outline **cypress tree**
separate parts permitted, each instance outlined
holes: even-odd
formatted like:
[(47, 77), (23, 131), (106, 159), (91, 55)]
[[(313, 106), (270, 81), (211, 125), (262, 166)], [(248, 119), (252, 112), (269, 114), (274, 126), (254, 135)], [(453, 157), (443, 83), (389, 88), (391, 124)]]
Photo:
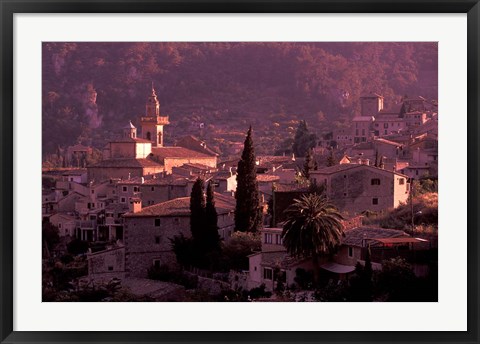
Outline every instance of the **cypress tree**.
[(330, 154), (328, 158), (327, 159), (327, 167), (330, 167), (336, 165), (337, 163), (333, 150), (332, 148), (330, 151)]
[(303, 168), (303, 175), (308, 181), (310, 178), (310, 171), (314, 169), (315, 165), (314, 161), (313, 160), (312, 150), (310, 149), (309, 148), (305, 157), (305, 160)]
[(236, 200), (235, 217), (235, 230), (245, 232), (255, 232), (259, 227), (261, 223), (261, 214), (258, 190), (258, 184), (256, 178), (256, 163), (252, 137), (252, 129), (250, 125), (244, 144), (244, 149), (240, 160), (238, 164), (237, 173), (237, 187), (235, 195)]
[(293, 153), (297, 156), (304, 156), (307, 154), (308, 150), (315, 147), (317, 139), (316, 135), (310, 133), (305, 120), (300, 120), (299, 124), (295, 133), (294, 140), (292, 147)]
[(192, 188), (191, 196), (190, 201), (190, 209), (191, 213), (190, 220), (190, 226), (193, 239), (196, 245), (202, 245), (203, 241), (202, 235), (204, 230), (206, 226), (206, 205), (204, 187), (204, 181), (199, 177), (195, 182)]
[(207, 187), (206, 202), (206, 226), (205, 241), (206, 247), (204, 248), (209, 251), (220, 250), (220, 238), (218, 234), (218, 215), (215, 207), (214, 188), (211, 181), (209, 182)]

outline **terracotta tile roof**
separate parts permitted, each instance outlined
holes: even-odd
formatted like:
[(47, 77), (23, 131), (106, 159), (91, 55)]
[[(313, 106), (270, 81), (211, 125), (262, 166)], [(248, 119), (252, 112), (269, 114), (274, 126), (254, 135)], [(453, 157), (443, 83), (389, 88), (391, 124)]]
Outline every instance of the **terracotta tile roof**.
[(183, 176), (167, 175), (169, 176), (164, 177), (146, 180), (145, 181), (143, 185), (156, 186), (154, 185), (161, 186), (175, 185), (180, 186), (186, 186), (190, 179)]
[[(182, 197), (143, 208), (142, 210), (136, 213), (128, 213), (123, 216), (127, 217), (159, 217), (182, 216), (190, 216), (190, 197)], [(218, 214), (224, 214), (234, 211), (236, 202), (234, 197), (219, 193), (215, 193), (215, 205)]]
[(182, 147), (153, 147), (152, 150), (152, 154), (162, 160), (166, 158), (211, 158), (212, 156), (208, 154), (203, 153)]
[(87, 171), (86, 169), (76, 169), (74, 170), (69, 170), (63, 171), (62, 175), (65, 176), (80, 176), (88, 172)]
[(107, 159), (109, 160), (104, 160), (100, 162), (88, 167), (91, 168), (134, 168), (157, 167), (162, 167), (162, 165), (149, 159)]
[(304, 186), (296, 184), (290, 183), (291, 184), (286, 184), (276, 183), (275, 186), (275, 192), (307, 192), (308, 190), (308, 188)]
[(352, 150), (358, 150), (373, 149), (373, 143), (371, 142), (364, 142), (356, 144), (352, 147)]
[(133, 138), (127, 137), (129, 138), (125, 138), (115, 139), (109, 142), (114, 143), (152, 143), (152, 141), (140, 138)]
[[(362, 247), (364, 239), (394, 238), (403, 237), (409, 237), (409, 235), (404, 232), (400, 230), (388, 229), (383, 228), (365, 227), (358, 227), (345, 231), (345, 236), (342, 241), (342, 245), (355, 246)], [(372, 245), (375, 243), (368, 242)]]
[(402, 146), (401, 144), (396, 142), (392, 141), (382, 138), (376, 138), (375, 141), (378, 142), (384, 143), (386, 144), (393, 145), (398, 147)]
[(201, 153), (213, 156), (218, 156), (219, 154), (211, 149), (207, 147), (206, 143), (198, 138), (192, 135), (188, 135), (179, 139), (176, 143), (176, 146), (181, 147), (200, 152)]
[(276, 175), (262, 174), (257, 174), (256, 177), (257, 181), (260, 182), (270, 182), (279, 181), (280, 179), (280, 177)]
[(322, 175), (327, 174), (332, 174), (341, 172), (349, 170), (355, 168), (365, 168), (374, 169), (382, 172), (395, 174), (400, 175), (406, 177), (408, 177), (398, 172), (396, 172), (384, 169), (370, 165), (362, 164), (356, 164), (349, 163), (351, 164), (342, 164), (324, 168), (320, 169), (316, 171), (311, 171), (310, 173), (311, 175), (320, 174)]

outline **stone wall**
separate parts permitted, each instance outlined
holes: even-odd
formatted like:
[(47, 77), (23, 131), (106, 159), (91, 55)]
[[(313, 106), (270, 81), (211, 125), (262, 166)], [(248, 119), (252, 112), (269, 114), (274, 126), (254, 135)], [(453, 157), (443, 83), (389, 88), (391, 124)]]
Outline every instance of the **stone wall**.
[(111, 274), (125, 271), (125, 247), (115, 247), (117, 248), (107, 249), (108, 250), (88, 254), (87, 258), (88, 264), (88, 275), (101, 274)]
[(189, 217), (160, 217), (160, 226), (155, 226), (155, 217), (127, 217), (125, 220), (125, 235), (124, 239), (126, 250), (126, 272), (130, 276), (146, 278), (148, 269), (154, 264), (154, 260), (159, 260), (158, 264), (175, 265), (176, 261), (174, 253), (172, 252), (170, 238), (183, 233), (186, 237), (190, 237), (190, 222)]

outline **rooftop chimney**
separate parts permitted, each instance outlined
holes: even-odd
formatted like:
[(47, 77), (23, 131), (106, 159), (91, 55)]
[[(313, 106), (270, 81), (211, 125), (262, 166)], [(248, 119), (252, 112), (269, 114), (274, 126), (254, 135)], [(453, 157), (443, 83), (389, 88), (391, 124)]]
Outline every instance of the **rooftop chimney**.
[(136, 197), (133, 197), (129, 199), (129, 211), (133, 213), (137, 213), (141, 211), (142, 210), (142, 206), (141, 199)]

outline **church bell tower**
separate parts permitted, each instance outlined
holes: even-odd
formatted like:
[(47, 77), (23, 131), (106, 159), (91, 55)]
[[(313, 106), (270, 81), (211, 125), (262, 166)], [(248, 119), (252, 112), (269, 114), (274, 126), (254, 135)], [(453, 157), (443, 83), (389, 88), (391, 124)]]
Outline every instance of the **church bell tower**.
[(152, 83), (151, 95), (148, 98), (146, 104), (146, 110), (145, 115), (140, 118), (141, 122), (142, 136), (143, 138), (152, 142), (152, 147), (163, 147), (163, 126), (169, 124), (169, 120), (168, 116), (162, 116), (160, 113), (160, 104), (158, 100), (157, 95)]

